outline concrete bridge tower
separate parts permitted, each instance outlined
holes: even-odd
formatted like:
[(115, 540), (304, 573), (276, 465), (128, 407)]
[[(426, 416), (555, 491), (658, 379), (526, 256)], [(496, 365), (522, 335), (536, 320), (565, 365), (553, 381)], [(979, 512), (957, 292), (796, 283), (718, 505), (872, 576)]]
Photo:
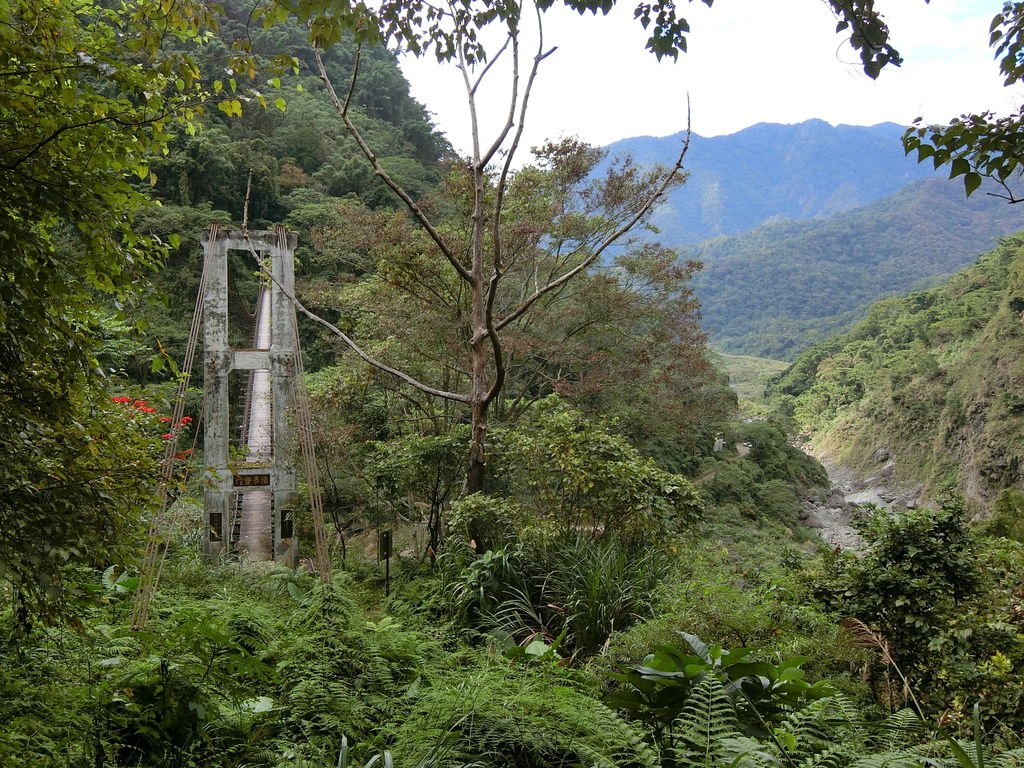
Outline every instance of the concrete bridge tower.
[[(203, 242), (207, 265), (203, 302), (204, 348), (204, 549), (208, 556), (217, 557), (236, 548), (242, 556), (254, 560), (272, 560), (294, 567), (298, 549), (293, 528), (298, 496), (298, 460), (292, 407), (296, 394), (296, 379), (299, 369), (295, 311), (288, 294), (294, 295), (294, 253), (297, 237), (284, 231), (221, 232), (214, 226)], [(232, 349), (228, 339), (228, 252), (235, 250), (253, 254), (274, 277), (262, 288), (257, 311), (257, 330), (252, 348)], [(244, 403), (231, 403), (230, 372), (251, 371)], [(242, 413), (241, 430), (244, 439), (235, 451), (231, 451), (232, 413)]]

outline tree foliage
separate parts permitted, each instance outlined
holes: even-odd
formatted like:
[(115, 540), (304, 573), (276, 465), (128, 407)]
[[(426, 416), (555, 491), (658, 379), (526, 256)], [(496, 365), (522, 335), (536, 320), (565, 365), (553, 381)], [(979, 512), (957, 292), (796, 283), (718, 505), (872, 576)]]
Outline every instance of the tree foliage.
[(192, 40), (214, 21), (204, 4), (180, 1), (164, 9), (149, 0), (104, 3), (76, 0), (41, 3), (17, 1), (0, 6), (0, 210), (0, 410), (4, 439), (0, 444), (0, 560), (3, 576), (31, 603), (63, 597), (59, 570), (65, 562), (94, 562), (123, 551), (146, 487), (145, 462), (123, 427), (106, 423), (111, 416), (93, 376), (98, 365), (95, 336), (103, 321), (95, 300), (123, 302), (142, 269), (155, 263), (160, 243), (135, 234), (132, 218), (148, 201), (138, 183), (150, 180), (149, 157), (167, 144), (173, 124), (195, 117), (203, 91), (193, 61), (164, 42)]
[(586, 535), (595, 538), (614, 538), (635, 542), (659, 538), (696, 520), (704, 508), (696, 488), (684, 477), (661, 470), (653, 460), (642, 457), (625, 438), (611, 430), (613, 425), (591, 422), (573, 410), (561, 407), (554, 397), (520, 425), (499, 435), (495, 452), (498, 477), (529, 513), (530, 524), (551, 530), (561, 536)]
[[(983, 178), (992, 179), (1000, 185), (1001, 191), (993, 194), (1015, 204), (1022, 201), (1018, 184), (1024, 169), (1024, 105), (1013, 114), (1000, 116), (991, 111), (961, 115), (946, 125), (925, 125), (920, 117), (905, 133), (903, 143), (907, 154), (916, 153), (919, 162), (930, 160), (936, 168), (950, 166), (950, 178), (961, 177), (968, 197), (981, 186)], [(1007, 1), (991, 21), (989, 43), (993, 50), (1006, 86), (1014, 86), (1024, 79), (1024, 3)]]
[[(327, 48), (348, 32), (359, 42), (381, 42), (407, 49), (417, 55), (432, 54), (441, 62), (462, 58), (469, 64), (486, 63), (489, 55), (482, 42), (483, 32), (490, 25), (513, 28), (521, 23), (522, 7), (515, 3), (467, 2), (448, 8), (417, 0), (386, 0), (375, 9), (361, 2), (335, 5), (316, 0), (277, 0), (275, 8), (266, 14), (267, 23), (274, 23), (290, 12), (309, 24), (314, 38)], [(886, 65), (900, 66), (903, 58), (890, 42), (888, 28), (872, 0), (829, 0), (828, 4), (839, 20), (835, 32), (849, 32), (849, 44), (859, 53), (865, 73), (875, 79)], [(671, 0), (655, 0), (651, 2), (638, 2), (633, 11), (634, 18), (649, 34), (645, 47), (659, 59), (667, 57), (674, 59), (686, 51), (690, 25)], [(562, 5), (579, 13), (606, 14), (616, 5), (615, 0), (563, 0)], [(555, 0), (542, 0), (535, 5), (542, 13), (557, 4)], [(699, 0), (710, 8), (715, 0)]]

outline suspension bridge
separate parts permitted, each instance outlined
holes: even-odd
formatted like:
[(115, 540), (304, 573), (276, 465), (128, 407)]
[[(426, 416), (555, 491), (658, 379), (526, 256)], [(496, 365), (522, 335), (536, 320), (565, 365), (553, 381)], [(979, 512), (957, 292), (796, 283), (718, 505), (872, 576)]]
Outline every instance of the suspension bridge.
[[(174, 424), (181, 421), (200, 335), (203, 341), (203, 406), (201, 418), (203, 433), (203, 549), (210, 559), (233, 557), (252, 562), (275, 562), (294, 568), (299, 557), (294, 519), (299, 505), (299, 477), (304, 477), (314, 538), (313, 563), (321, 577), (329, 580), (330, 568), (319, 478), (314, 454), (310, 412), (305, 390), (294, 300), (294, 253), (297, 237), (280, 226), (271, 231), (223, 231), (214, 223), (204, 237), (202, 274), (173, 411)], [(166, 442), (158, 509), (151, 521), (133, 619), (134, 626), (143, 628), (166, 554), (169, 494), (175, 466), (176, 441)], [(247, 253), (261, 278), (250, 345), (234, 349), (229, 342), (228, 257), (233, 250)], [(239, 390), (234, 372), (241, 372), (246, 384)]]

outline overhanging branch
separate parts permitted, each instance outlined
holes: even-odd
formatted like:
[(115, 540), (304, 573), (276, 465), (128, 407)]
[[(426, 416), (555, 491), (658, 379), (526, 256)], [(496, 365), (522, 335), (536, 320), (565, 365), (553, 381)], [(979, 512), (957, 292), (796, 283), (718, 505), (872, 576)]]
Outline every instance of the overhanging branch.
[[(469, 403), (468, 396), (435, 388), (421, 382), (409, 375), (375, 358), (364, 350), (346, 334), (336, 326), (304, 306), (298, 298), (281, 283), (265, 265), (261, 263), (257, 257), (260, 269), (265, 274), (272, 280), (293, 305), (296, 310), (314, 322), (326, 328), (339, 338), (362, 360), (373, 367), (381, 371), (389, 374), (420, 391), (430, 395), (455, 402)], [(250, 245), (250, 249), (255, 257), (255, 252)]]
[(403, 202), (424, 229), (440, 251), (464, 281), (471, 282), (472, 276), (456, 257), (454, 253), (423, 211), (407, 192), (389, 175), (352, 121), (348, 112), (358, 75), (361, 57), (361, 46), (357, 48), (350, 87), (344, 102), (339, 98), (323, 62), (319, 47), (314, 46), (313, 51), (320, 78), (324, 83), (332, 104), (352, 137), (373, 168), (375, 173)]

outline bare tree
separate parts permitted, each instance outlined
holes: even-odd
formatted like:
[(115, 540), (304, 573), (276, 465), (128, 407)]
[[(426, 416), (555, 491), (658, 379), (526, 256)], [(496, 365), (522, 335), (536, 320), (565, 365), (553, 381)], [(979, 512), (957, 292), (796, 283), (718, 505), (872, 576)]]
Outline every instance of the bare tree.
[[(550, 219), (565, 221), (577, 214), (590, 213), (587, 227), (515, 234), (505, 226), (509, 196), (521, 172), (514, 170), (532, 92), (541, 64), (555, 49), (545, 48), (542, 10), (533, 7), (538, 45), (532, 56), (524, 57), (521, 48), (519, 11), (505, 19), (504, 42), (494, 57), (485, 62), (452, 13), (456, 41), (454, 63), (462, 76), (471, 123), (472, 149), (461, 171), (469, 188), (463, 227), (453, 228), (435, 220), (388, 172), (353, 120), (352, 105), (360, 74), (360, 48), (346, 92), (339, 95), (323, 61), (321, 48), (314, 34), (314, 58), (329, 97), (341, 120), (376, 174), (404, 204), (426, 236), (437, 260), (453, 272), (467, 297), (467, 311), (463, 319), (467, 348), (466, 391), (453, 391), (432, 386), (373, 356), (341, 329), (296, 302), (299, 311), (340, 338), (362, 360), (426, 394), (466, 405), (472, 424), (467, 486), (470, 493), (485, 489), (488, 410), (505, 385), (507, 372), (502, 332), (553, 299), (571, 280), (595, 265), (633, 229), (644, 222), (665, 192), (681, 180), (689, 133), (672, 167), (643, 170), (627, 162), (612, 166), (595, 195), (573, 198), (567, 189), (555, 194), (561, 207)], [(505, 121), (489, 144), (482, 139), (478, 99), (485, 82), (499, 71), (493, 66), (503, 57), (510, 57), (510, 93)], [(573, 176), (571, 184), (581, 185), (602, 154), (578, 142), (570, 141), (546, 147), (546, 161), (569, 164), (578, 159), (582, 175)]]

